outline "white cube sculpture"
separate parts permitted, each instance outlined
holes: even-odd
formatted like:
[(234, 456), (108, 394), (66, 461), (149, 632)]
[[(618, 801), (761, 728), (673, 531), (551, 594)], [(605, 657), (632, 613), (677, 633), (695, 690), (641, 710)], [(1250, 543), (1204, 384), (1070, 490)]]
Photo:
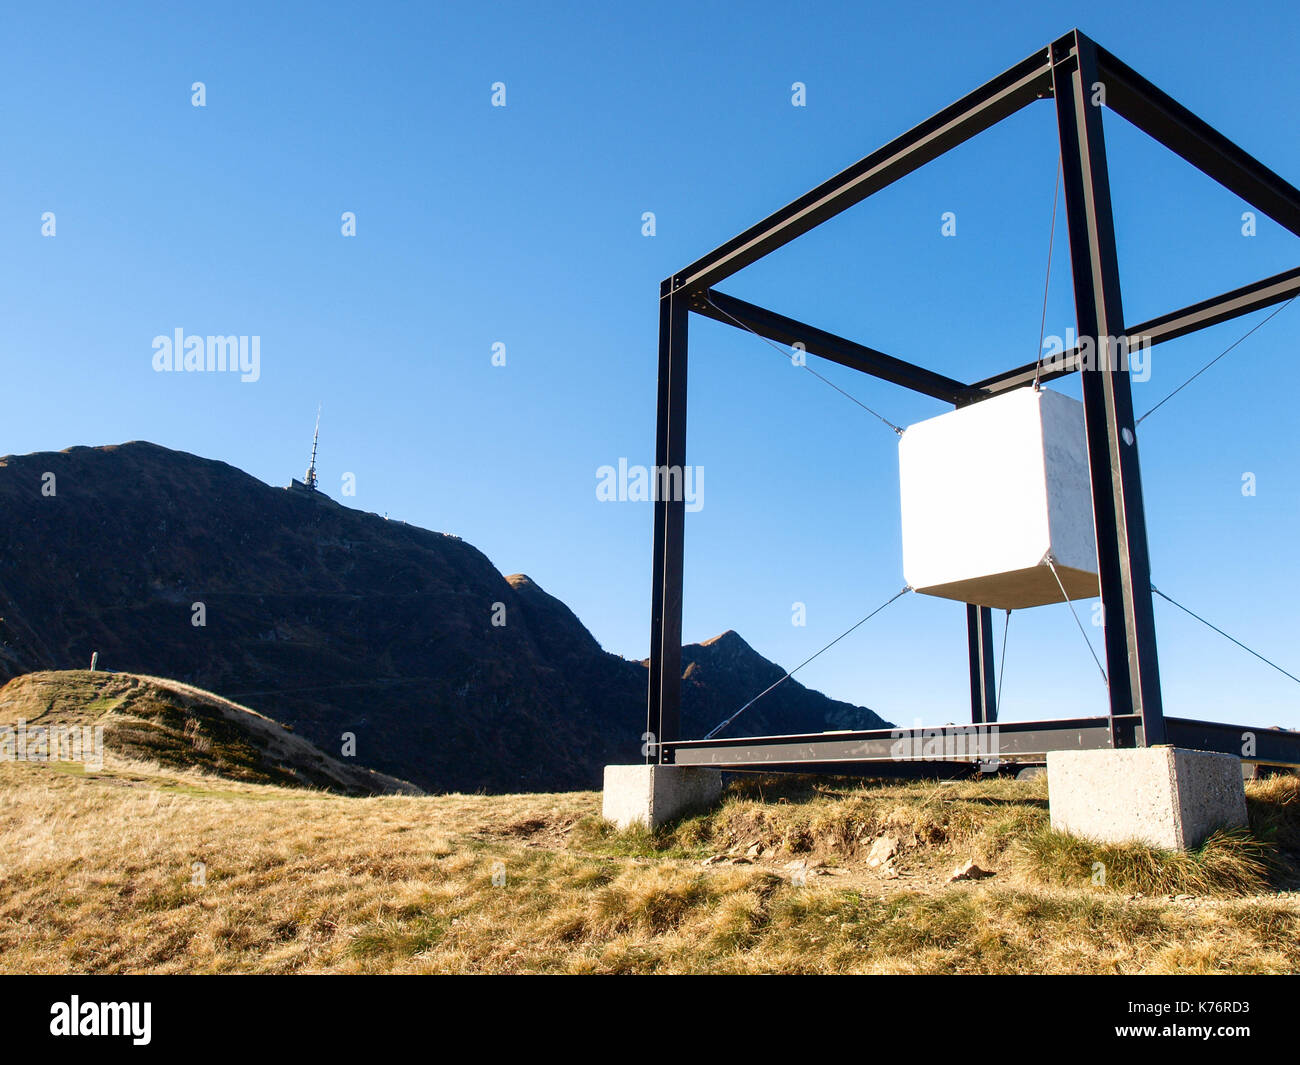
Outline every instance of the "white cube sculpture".
[[(1082, 403), (1059, 393), (1027, 387), (909, 426), (899, 444), (904, 576), (911, 588), (925, 594), (1002, 609), (1015, 609), (1098, 596), (1099, 584)], [(1045, 560), (1050, 554), (1068, 596), (1064, 596)]]

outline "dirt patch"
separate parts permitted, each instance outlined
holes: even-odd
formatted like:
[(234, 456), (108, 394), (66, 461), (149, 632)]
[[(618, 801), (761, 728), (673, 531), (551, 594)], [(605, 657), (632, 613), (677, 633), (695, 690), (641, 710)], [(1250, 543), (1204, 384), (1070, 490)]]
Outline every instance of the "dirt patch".
[(551, 849), (564, 849), (567, 845), (568, 836), (573, 826), (579, 818), (574, 814), (557, 812), (529, 816), (513, 820), (504, 825), (487, 823), (479, 825), (473, 835), (477, 838), (490, 841), (509, 840), (529, 847)]

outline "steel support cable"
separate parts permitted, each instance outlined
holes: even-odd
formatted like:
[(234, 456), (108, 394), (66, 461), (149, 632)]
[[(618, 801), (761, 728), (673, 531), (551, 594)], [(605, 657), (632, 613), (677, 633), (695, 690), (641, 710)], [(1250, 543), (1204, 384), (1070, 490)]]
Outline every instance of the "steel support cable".
[(1058, 163), (1054, 185), (1053, 203), (1042, 308), (1040, 324), (1040, 335), (1036, 355), (1036, 363), (1033, 387), (1036, 392), (1039, 388), (1039, 380), (1042, 364), (1042, 348), (1045, 335), (1045, 326), (1051, 273), (1058, 200), (1062, 169), (1062, 157), (1058, 148)]
[(1058, 574), (1053, 557), (1049, 554), (1043, 559), (1051, 570), (1066, 603), (1070, 609), (1071, 613), (1089, 651), (1101, 674), (1104, 684), (1109, 688), (1108, 676), (1078, 616)]
[(1221, 352), (1185, 381), (1162, 399), (1143, 415), (1136, 420), (1135, 427), (1148, 417), (1220, 360), (1251, 335), (1272, 319), (1296, 300), (1299, 296), (1293, 296), (1274, 310)]
[(1289, 672), (1211, 623), (1176, 601), (1152, 585), (1150, 591), (1208, 627), (1231, 642), (1295, 682), (1300, 683), (1300, 678)]
[[(892, 429), (897, 434), (901, 436), (905, 430), (891, 421), (877, 411), (871, 408), (818, 372), (805, 361), (801, 367)], [(705, 297), (709, 305), (740, 327), (751, 333), (769, 345), (785, 359), (789, 359), (789, 351), (758, 332), (748, 325), (717, 305), (707, 293)]]
[(779, 679), (750, 700), (728, 718), (716, 726), (705, 735), (704, 739), (713, 739), (749, 708), (827, 650), (839, 642), (912, 589), (906, 584), (902, 589), (867, 615), (814, 654), (792, 669)]
[(1004, 623), (1004, 632), (1000, 657), (997, 685), (995, 695), (995, 709), (1001, 708), (1003, 681), (1006, 659), (1007, 640), (1012, 612), (1011, 608), (1007, 608)]

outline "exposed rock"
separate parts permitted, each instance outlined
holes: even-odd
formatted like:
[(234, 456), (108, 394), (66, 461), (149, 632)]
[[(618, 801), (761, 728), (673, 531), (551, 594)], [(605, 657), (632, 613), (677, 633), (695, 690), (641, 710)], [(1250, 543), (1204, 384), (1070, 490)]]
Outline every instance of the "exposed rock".
[(889, 864), (898, 852), (899, 841), (894, 837), (886, 835), (882, 835), (873, 842), (866, 859), (866, 865), (873, 868)]
[(949, 878), (949, 883), (953, 882), (971, 880), (978, 880), (994, 876), (994, 872), (980, 868), (974, 861), (967, 861), (956, 868)]

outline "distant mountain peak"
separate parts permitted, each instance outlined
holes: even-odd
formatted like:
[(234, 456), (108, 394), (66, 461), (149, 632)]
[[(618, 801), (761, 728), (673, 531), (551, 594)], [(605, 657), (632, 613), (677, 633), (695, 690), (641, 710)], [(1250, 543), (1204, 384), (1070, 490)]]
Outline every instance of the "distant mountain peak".
[(707, 640), (700, 642), (697, 646), (701, 647), (722, 649), (727, 650), (746, 651), (757, 654), (752, 647), (733, 629), (728, 629), (718, 635)]

